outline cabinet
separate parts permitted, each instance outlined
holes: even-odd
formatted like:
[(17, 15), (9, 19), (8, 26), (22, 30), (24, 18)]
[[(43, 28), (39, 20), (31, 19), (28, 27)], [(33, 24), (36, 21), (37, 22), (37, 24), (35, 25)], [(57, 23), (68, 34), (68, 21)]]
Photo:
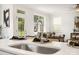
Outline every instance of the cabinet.
[(79, 33), (71, 33), (69, 45), (75, 46), (79, 46)]

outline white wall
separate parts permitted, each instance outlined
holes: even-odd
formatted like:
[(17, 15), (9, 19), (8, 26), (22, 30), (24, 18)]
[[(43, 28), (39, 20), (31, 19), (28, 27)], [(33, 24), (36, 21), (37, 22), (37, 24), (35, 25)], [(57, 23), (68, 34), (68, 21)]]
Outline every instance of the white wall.
[[(14, 8), (16, 12), (16, 9), (18, 9), (18, 8), (20, 9), (26, 11), (25, 20), (26, 20), (26, 26), (25, 26), (25, 30), (26, 30), (27, 35), (31, 35), (32, 36), (34, 35), (34, 31), (33, 31), (34, 30), (33, 16), (36, 13), (36, 14), (42, 15), (46, 17), (45, 25), (44, 23), (45, 26), (44, 29), (45, 29), (45, 32), (53, 32), (53, 26), (52, 23), (53, 23), (53, 19), (54, 17), (61, 17), (62, 21), (61, 31), (60, 32), (61, 32), (61, 34), (65, 34), (66, 37), (66, 39), (69, 39), (70, 38), (70, 33), (73, 32), (73, 29), (74, 29), (74, 17), (75, 17), (75, 12), (74, 12), (74, 9), (70, 7), (70, 8), (64, 8), (64, 6), (63, 7), (61, 7), (61, 10), (60, 7), (57, 8), (55, 7), (54, 10), (56, 11), (51, 13), (51, 14), (46, 14), (47, 13), (41, 12), (42, 11), (34, 10), (34, 9), (31, 9), (29, 7), (21, 6), (21, 5), (14, 5)], [(14, 35), (18, 33), (16, 33), (16, 30), (14, 31), (15, 32)], [(16, 17), (14, 17), (16, 21)], [(14, 25), (15, 28), (17, 28), (15, 27), (16, 25)], [(17, 16), (14, 14), (14, 16)], [(53, 6), (52, 9), (53, 9)], [(51, 14), (53, 14), (51, 15)], [(55, 9), (56, 9), (56, 10)], [(16, 22), (15, 23), (16, 23)]]
[[(53, 22), (53, 18), (56, 17), (61, 17), (61, 21), (62, 19), (61, 23), (62, 22), (60, 34), (65, 34), (65, 40), (69, 39), (70, 37), (70, 33), (73, 32), (74, 26), (74, 21), (75, 13), (71, 11), (68, 11), (62, 12), (63, 8), (61, 11), (56, 11), (61, 13), (56, 14), (53, 14), (51, 17), (51, 22), (50, 20), (51, 24), (54, 23)], [(51, 32), (53, 32), (53, 26), (51, 25), (50, 30), (51, 28)]]
[[(23, 16), (25, 19), (25, 31), (27, 34), (28, 35), (33, 36), (34, 34), (34, 21), (33, 23), (34, 19), (33, 21), (33, 15), (36, 14), (42, 15), (46, 17), (45, 23), (44, 26), (45, 24), (44, 30), (45, 28), (45, 32), (53, 32), (53, 26), (52, 25), (53, 21), (53, 17), (57, 16), (62, 18), (62, 22), (61, 31), (62, 29), (61, 33), (66, 35), (66, 39), (69, 39), (71, 31), (72, 32), (73, 32), (74, 24), (74, 20), (75, 14), (72, 10), (68, 10), (67, 8), (67, 10), (63, 10), (63, 8), (60, 10), (56, 9), (57, 12), (52, 13), (52, 16), (51, 14), (47, 14), (37, 10), (31, 9), (27, 7), (19, 5), (2, 5), (1, 10), (1, 12), (3, 12), (3, 10), (9, 8), (10, 10), (10, 27), (9, 28), (5, 28), (3, 25), (3, 32), (2, 30), (3, 36), (3, 37), (7, 37), (5, 38), (9, 37), (14, 36), (12, 35), (18, 36), (17, 30), (18, 32), (17, 21), (17, 17), (16, 10), (18, 9), (22, 10), (26, 12), (25, 16)], [(3, 24), (3, 16), (1, 16), (2, 18), (2, 26)], [(0, 14), (4, 15), (2, 13)]]
[(69, 40), (70, 37), (70, 33), (72, 33), (74, 28), (74, 23), (75, 13), (67, 13), (64, 15), (62, 15), (63, 18), (62, 25), (63, 23), (62, 28), (63, 33), (67, 34), (66, 35), (66, 39), (67, 37)]
[[(34, 22), (33, 16), (34, 14), (38, 14), (43, 16), (47, 18), (46, 19), (44, 25), (45, 25), (44, 28), (45, 32), (48, 31), (49, 31), (49, 22), (48, 24), (49, 20), (49, 15), (44, 13), (40, 11), (30, 9), (26, 7), (17, 5), (6, 4), (2, 4), (1, 7), (1, 11), (0, 12), (1, 12), (0, 16), (1, 14), (1, 18), (0, 21), (1, 19), (2, 29), (2, 34), (3, 38), (9, 38), (13, 36), (14, 34), (14, 36), (18, 36), (18, 30), (17, 17), (20, 17), (18, 16), (25, 18), (25, 31), (27, 35), (34, 36), (34, 24), (33, 20)], [(4, 24), (3, 14), (3, 10), (5, 10), (6, 9), (10, 9), (10, 27), (5, 27)], [(25, 11), (26, 14), (24, 15), (20, 15), (16, 13), (17, 9), (19, 9)]]
[[(9, 38), (13, 36), (13, 5), (6, 4), (2, 4), (1, 7), (1, 17), (2, 23), (1, 21), (2, 25), (2, 34), (3, 38)], [(5, 27), (4, 24), (3, 14), (3, 10), (5, 10), (8, 9), (10, 10), (10, 27)]]
[(25, 17), (24, 15), (25, 21), (25, 31), (27, 35), (34, 36), (34, 21), (33, 17), (34, 19), (33, 15), (38, 14), (38, 15), (42, 15), (42, 16), (46, 17), (44, 25), (45, 25), (44, 28), (45, 32), (48, 31), (49, 31), (49, 22), (48, 24), (49, 20), (49, 15), (37, 10), (31, 9), (30, 8), (19, 5), (14, 5), (14, 9), (13, 7), (14, 11), (14, 24), (13, 22), (14, 26), (14, 34), (12, 35), (18, 36), (18, 32), (17, 32), (18, 30), (17, 25), (16, 27), (17, 23), (16, 19), (17, 21), (17, 17), (16, 10), (19, 9), (25, 11)]

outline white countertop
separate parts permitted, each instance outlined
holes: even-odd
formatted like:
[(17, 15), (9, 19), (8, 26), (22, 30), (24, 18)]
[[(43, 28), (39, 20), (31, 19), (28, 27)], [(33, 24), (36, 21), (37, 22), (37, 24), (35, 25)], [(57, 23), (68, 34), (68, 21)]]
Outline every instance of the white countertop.
[(16, 44), (23, 44), (21, 43), (26, 44), (31, 44), (41, 46), (53, 48), (56, 48), (61, 49), (59, 51), (53, 54), (50, 55), (79, 55), (79, 48), (77, 48), (69, 47), (67, 43), (60, 42), (56, 42), (54, 41), (50, 43), (41, 44), (41, 43), (32, 42), (32, 40), (33, 39), (29, 38), (26, 40), (16, 40), (2, 39), (0, 41), (0, 50), (2, 50), (10, 53), (22, 55), (23, 53), (23, 55), (27, 55), (31, 54), (32, 55), (36, 55), (40, 53), (37, 53), (24, 50), (13, 48), (8, 46), (10, 46)]

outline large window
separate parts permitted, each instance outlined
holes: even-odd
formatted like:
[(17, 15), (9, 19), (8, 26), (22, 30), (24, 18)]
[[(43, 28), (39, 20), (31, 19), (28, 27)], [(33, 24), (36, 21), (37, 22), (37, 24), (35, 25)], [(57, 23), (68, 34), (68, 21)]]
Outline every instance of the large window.
[(53, 20), (53, 31), (56, 32), (60, 32), (61, 30), (62, 21), (61, 23), (62, 20), (61, 17), (54, 17)]

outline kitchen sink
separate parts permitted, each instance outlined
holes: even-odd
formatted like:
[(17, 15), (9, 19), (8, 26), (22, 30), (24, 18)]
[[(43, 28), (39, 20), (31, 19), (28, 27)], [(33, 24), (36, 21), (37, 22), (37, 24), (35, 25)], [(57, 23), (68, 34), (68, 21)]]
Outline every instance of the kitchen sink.
[(39, 46), (30, 44), (18, 44), (16, 45), (9, 46), (11, 47), (24, 50), (32, 52), (34, 52), (42, 54), (53, 54), (57, 52), (58, 51), (60, 50), (56, 48), (51, 48)]

